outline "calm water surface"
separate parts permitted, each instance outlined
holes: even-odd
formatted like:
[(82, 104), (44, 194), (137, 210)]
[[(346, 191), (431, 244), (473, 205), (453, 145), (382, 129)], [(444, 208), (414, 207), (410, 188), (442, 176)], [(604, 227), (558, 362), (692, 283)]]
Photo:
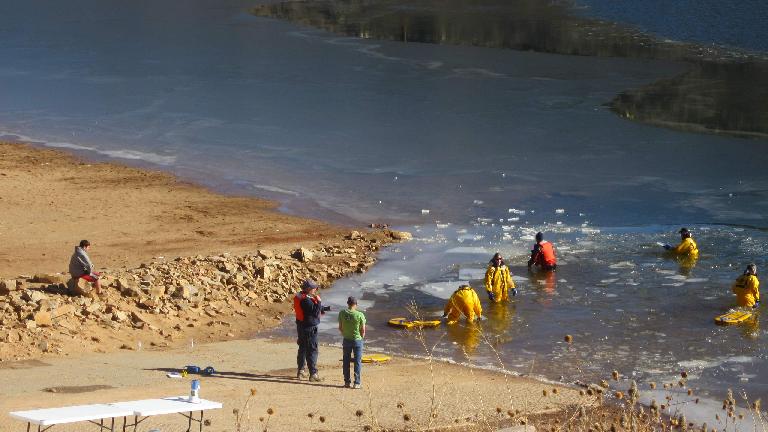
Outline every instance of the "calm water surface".
[[(414, 301), (425, 315), (439, 314), (445, 299), (461, 281), (477, 282), (490, 255), (498, 250), (509, 257), (522, 294), (511, 305), (487, 309), (488, 320), (478, 328), (439, 328), (428, 334), (439, 356), (489, 366), (500, 366), (488, 346), (496, 346), (506, 368), (568, 380), (587, 379), (614, 367), (641, 380), (661, 380), (684, 368), (692, 371), (692, 384), (720, 399), (724, 386), (746, 389), (756, 397), (768, 398), (766, 332), (760, 325), (716, 328), (711, 319), (733, 304), (728, 286), (750, 260), (764, 267), (768, 204), (765, 141), (690, 134), (631, 123), (612, 114), (604, 105), (619, 92), (678, 74), (685, 67), (673, 62), (568, 56), (479, 48), (352, 39), (283, 22), (250, 16), (245, 1), (133, 2), (118, 5), (89, 0), (61, 4), (6, 1), (0, 7), (0, 135), (71, 150), (97, 159), (113, 158), (143, 166), (159, 167), (220, 190), (279, 199), (289, 212), (354, 223), (391, 222), (415, 233), (416, 241), (388, 249), (372, 272), (337, 283), (325, 298), (338, 307), (351, 292), (360, 295), (373, 328), (369, 345), (403, 353), (424, 354), (416, 342), (382, 324), (390, 316), (407, 314), (406, 307)], [(557, 246), (562, 265), (553, 279), (527, 274), (524, 264), (535, 231), (544, 230)], [(703, 254), (693, 269), (681, 269), (676, 261), (663, 258), (655, 242), (675, 242), (679, 226), (692, 227)], [(323, 340), (336, 341), (331, 315), (324, 325)], [(577, 339), (573, 350), (560, 342), (567, 332)]]

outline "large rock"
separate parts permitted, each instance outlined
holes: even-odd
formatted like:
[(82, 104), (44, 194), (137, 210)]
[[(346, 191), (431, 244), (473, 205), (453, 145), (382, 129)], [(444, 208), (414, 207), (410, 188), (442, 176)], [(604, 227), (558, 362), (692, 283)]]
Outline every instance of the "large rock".
[(302, 262), (307, 262), (311, 261), (314, 257), (314, 253), (310, 250), (302, 247), (303, 248), (298, 249), (292, 253), (292, 257)]
[(50, 312), (46, 311), (40, 311), (34, 314), (34, 321), (37, 327), (46, 327), (52, 325), (52, 318)]
[(66, 283), (69, 277), (70, 276), (61, 274), (44, 274), (36, 274), (33, 278), (33, 282), (39, 283), (54, 284)]
[(82, 278), (76, 279), (69, 279), (67, 282), (67, 289), (69, 290), (70, 294), (90, 297), (95, 294), (93, 289), (90, 283)]
[(412, 240), (413, 236), (410, 232), (402, 231), (396, 231), (392, 230), (389, 234), (392, 239), (396, 240), (405, 241)]
[(142, 291), (136, 283), (132, 279), (124, 278), (117, 278), (117, 285), (120, 291), (123, 296), (132, 297), (139, 297), (142, 295)]
[(35, 290), (27, 290), (24, 294), (23, 298), (34, 303), (38, 303), (42, 301), (47, 299), (47, 296), (43, 293), (39, 291)]
[(265, 260), (272, 259), (276, 256), (275, 255), (273, 251), (269, 250), (259, 250), (258, 252), (258, 256)]
[(166, 293), (166, 287), (163, 285), (155, 285), (150, 288), (150, 296), (153, 297), (161, 297), (165, 295)]
[(255, 277), (259, 279), (268, 280), (272, 279), (272, 271), (270, 267), (263, 263), (258, 267), (257, 267), (254, 273)]
[(11, 294), (9, 293), (17, 290), (17, 284), (16, 280), (12, 279), (8, 279), (10, 280), (0, 280), (0, 295), (6, 295)]

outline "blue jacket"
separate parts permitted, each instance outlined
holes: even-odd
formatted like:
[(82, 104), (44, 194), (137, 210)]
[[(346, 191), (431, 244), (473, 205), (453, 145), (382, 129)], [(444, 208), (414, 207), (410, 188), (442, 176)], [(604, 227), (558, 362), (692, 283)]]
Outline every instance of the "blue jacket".
[(300, 305), (304, 315), (304, 320), (300, 323), (304, 328), (316, 326), (319, 324), (322, 310), (322, 302), (312, 297), (308, 296), (301, 300)]

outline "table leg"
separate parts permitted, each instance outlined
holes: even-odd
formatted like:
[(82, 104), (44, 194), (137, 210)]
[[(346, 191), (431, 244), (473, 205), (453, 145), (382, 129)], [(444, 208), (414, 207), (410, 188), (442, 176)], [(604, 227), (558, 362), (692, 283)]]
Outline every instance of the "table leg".
[(138, 416), (135, 416), (134, 421), (134, 432), (136, 432), (138, 423)]
[(127, 421), (125, 415), (123, 418), (123, 423), (122, 432), (126, 432), (126, 425)]
[(27, 432), (30, 432), (31, 425), (32, 424), (28, 422), (27, 428)]
[(202, 432), (203, 428), (203, 417), (204, 411), (201, 410), (200, 413), (200, 420), (199, 431)]
[(188, 422), (188, 428), (186, 432), (190, 432), (191, 430), (191, 428), (193, 412), (191, 412), (189, 413)]
[(111, 418), (111, 423), (110, 432), (114, 432), (115, 418), (113, 418), (115, 417)]

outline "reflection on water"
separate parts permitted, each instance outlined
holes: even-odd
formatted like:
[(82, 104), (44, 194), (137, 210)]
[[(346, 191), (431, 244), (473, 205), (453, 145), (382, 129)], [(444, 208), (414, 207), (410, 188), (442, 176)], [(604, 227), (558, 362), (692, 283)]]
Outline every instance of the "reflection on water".
[(629, 27), (574, 15), (569, 3), (532, 0), (499, 1), (495, 0), (459, 0), (445, 1), (418, 0), (405, 3), (400, 0), (367, 1), (353, 0), (322, 0), (313, 2), (293, 1), (258, 6), (252, 10), (255, 15), (283, 19), (354, 37), (417, 42), (481, 46), (573, 55), (682, 60), (691, 62), (691, 71), (673, 79), (661, 81), (639, 89), (624, 92), (611, 103), (613, 110), (628, 119), (691, 131), (729, 133), (739, 136), (768, 137), (768, 104), (764, 103), (768, 90), (768, 65), (760, 57), (722, 48), (662, 40)]
[(622, 116), (635, 120), (697, 132), (723, 132), (746, 137), (768, 137), (768, 62), (731, 62), (727, 63), (705, 62), (695, 66), (693, 70), (673, 78), (659, 81), (641, 88), (626, 91), (616, 97), (610, 104), (612, 110)]

